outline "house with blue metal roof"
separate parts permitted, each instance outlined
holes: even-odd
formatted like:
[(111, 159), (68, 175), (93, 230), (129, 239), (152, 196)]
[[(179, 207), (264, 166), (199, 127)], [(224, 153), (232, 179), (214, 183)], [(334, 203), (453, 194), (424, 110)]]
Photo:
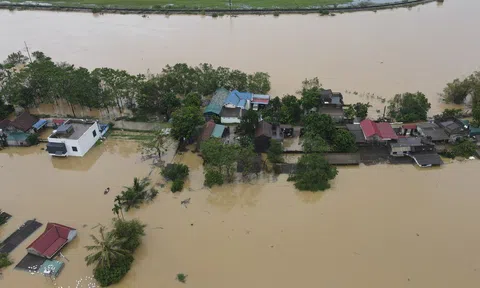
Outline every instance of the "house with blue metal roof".
[(226, 89), (224, 88), (220, 88), (215, 91), (215, 92), (210, 102), (207, 107), (206, 106), (204, 110), (204, 114), (207, 118), (211, 118), (211, 116), (216, 115), (220, 115), (223, 106), (230, 92)]
[(247, 111), (250, 107), (250, 103), (253, 97), (253, 94), (249, 92), (240, 92), (236, 90), (230, 92), (224, 103), (224, 107), (229, 108), (236, 108), (247, 109)]

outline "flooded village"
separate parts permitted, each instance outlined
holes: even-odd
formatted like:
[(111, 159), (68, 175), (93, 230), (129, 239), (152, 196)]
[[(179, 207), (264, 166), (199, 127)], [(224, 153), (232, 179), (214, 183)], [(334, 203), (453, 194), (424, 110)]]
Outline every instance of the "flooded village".
[[(349, 38), (353, 45), (338, 47), (350, 51), (342, 57), (332, 53), (311, 60), (292, 54), (297, 63), (282, 71), (274, 59), (290, 47), (282, 47), (254, 63), (217, 53), (226, 42), (209, 52), (201, 41), (196, 55), (184, 56), (185, 39), (172, 42), (170, 31), (185, 33), (188, 24), (193, 29), (218, 29), (237, 39), (253, 33), (249, 21), (271, 23), (268, 19), (248, 16), (231, 19), (230, 33), (200, 17), (182, 16), (159, 20), (155, 18), (131, 20), (133, 29), (165, 22), (162, 44), (145, 43), (142, 33), (135, 33), (146, 49), (163, 44), (165, 53), (132, 56), (129, 45), (119, 46), (124, 63), (110, 50), (94, 60), (85, 56), (104, 48), (81, 46), (68, 54), (47, 42), (25, 40), (54, 61), (66, 61), (89, 68), (107, 89), (109, 76), (95, 67), (113, 67), (147, 75), (139, 81), (152, 84), (142, 95), (171, 84), (179, 100), (174, 109), (157, 110), (176, 102), (161, 92), (143, 100), (134, 96), (136, 107), (130, 106), (128, 92), (113, 100), (108, 111), (97, 102), (81, 102), (61, 95), (56, 103), (38, 103), (26, 109), (18, 106), (1, 123), (4, 148), (0, 152), (0, 209), (9, 216), (0, 228), (1, 251), (5, 250), (13, 264), (1, 270), (0, 287), (101, 287), (95, 277), (94, 266), (86, 264), (85, 257), (92, 254), (84, 247), (95, 244), (90, 235), (100, 238), (99, 228), (114, 229), (113, 219), (137, 220), (146, 225), (140, 246), (132, 253), (134, 259), (126, 275), (113, 287), (239, 287), (252, 286), (273, 287), (308, 286), (349, 287), (477, 287), (480, 283), (480, 256), (476, 248), (480, 235), (475, 229), (480, 209), (475, 177), (480, 166), (474, 89), (466, 99), (444, 102), (447, 84), (457, 77), (463, 86), (473, 85), (480, 58), (471, 51), (480, 48), (478, 40), (470, 39), (463, 55), (439, 57), (445, 46), (409, 57), (375, 47), (395, 47), (394, 38), (384, 36), (374, 45), (362, 41), (377, 57), (365, 57), (379, 62), (365, 67), (364, 59), (351, 60), (352, 51), (362, 49), (354, 34)], [(416, 8), (338, 16), (320, 20), (325, 34), (355, 26), (356, 21), (375, 30), (372, 23), (384, 21), (386, 26), (410, 27), (412, 19), (434, 39), (469, 37), (459, 31), (478, 20), (467, 1), (446, 2), (442, 7), (434, 3)], [(303, 156), (321, 154), (337, 171), (324, 192), (301, 191), (295, 188), (300, 180), (288, 181)], [(231, 67), (228, 73), (241, 76), (199, 87), (206, 79), (175, 83), (168, 75), (200, 75), (201, 62), (211, 62), (217, 74), (220, 66)], [(159, 195), (127, 211), (127, 201), (118, 201), (137, 179), (147, 178)], [(42, 12), (0, 11), (0, 22), (19, 23), (30, 13), (44, 26), (43, 16), (72, 17), (89, 24), (91, 15)], [(229, 170), (211, 160), (234, 152), (234, 179), (229, 179)], [(16, 44), (0, 48), (3, 59), (23, 45), (23, 37), (7, 33)], [(436, 31), (445, 15), (464, 19), (440, 33)], [(122, 25), (124, 15), (95, 17), (104, 25)], [(273, 38), (282, 36), (273, 32), (292, 16), (282, 16), (265, 28)], [(164, 171), (175, 166), (175, 176), (184, 173), (182, 164), (189, 169), (179, 181)], [(99, 24), (90, 37), (99, 37), (109, 29)], [(207, 183), (206, 175), (221, 174), (222, 182)], [(189, 69), (164, 67), (186, 62)], [(412, 40), (404, 33), (396, 34), (399, 41)], [(428, 48), (429, 43), (417, 37), (420, 48)], [(149, 63), (140, 65), (131, 60), (138, 57)], [(265, 71), (270, 77), (266, 80), (254, 71)], [(274, 160), (280, 146), (282, 161)], [(337, 34), (339, 44), (348, 42)], [(148, 117), (139, 117), (138, 111), (147, 113)], [(178, 192), (172, 193), (176, 184), (181, 186)], [(316, 67), (315, 61), (330, 69)], [(245, 52), (237, 47), (239, 58)], [(412, 67), (406, 74), (403, 65)], [(298, 15), (298, 21), (310, 16)], [(371, 71), (358, 74), (364, 68)]]

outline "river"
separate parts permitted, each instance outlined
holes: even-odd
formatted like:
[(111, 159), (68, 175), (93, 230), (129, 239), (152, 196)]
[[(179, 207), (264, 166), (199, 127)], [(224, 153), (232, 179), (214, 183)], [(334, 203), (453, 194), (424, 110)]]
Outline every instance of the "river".
[(183, 62), (194, 65), (204, 62), (239, 69), (247, 72), (266, 71), (271, 75), (273, 97), (297, 91), (303, 79), (318, 76), (324, 86), (344, 93), (346, 103), (369, 100), (373, 105), (371, 115), (378, 109), (383, 111), (384, 104), (377, 97), (390, 98), (397, 93), (423, 91), (432, 103), (431, 115), (439, 112), (446, 106), (440, 103), (438, 94), (448, 82), (457, 77), (462, 77), (480, 68), (480, 38), (474, 36), (473, 27), (480, 27), (480, 19), (477, 14), (480, 9), (480, 1), (464, 0), (447, 0), (442, 4), (432, 3), (415, 7), (373, 12), (362, 12), (325, 17), (316, 15), (244, 16), (235, 17), (169, 16), (158, 15), (143, 18), (139, 15), (95, 15), (88, 13), (75, 13), (32, 11), (0, 11), (0, 53), (3, 57), (24, 47), (24, 41), (34, 50), (41, 50), (58, 61), (65, 61), (89, 68), (104, 66), (125, 69), (132, 73), (160, 72), (165, 65)]

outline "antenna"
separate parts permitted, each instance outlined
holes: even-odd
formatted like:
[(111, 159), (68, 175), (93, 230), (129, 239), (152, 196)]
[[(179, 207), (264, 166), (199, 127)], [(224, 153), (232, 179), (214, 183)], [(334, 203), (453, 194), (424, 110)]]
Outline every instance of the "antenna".
[(25, 46), (30, 62), (31, 64), (32, 62), (32, 61), (28, 46), (27, 45), (26, 41), (24, 41)]

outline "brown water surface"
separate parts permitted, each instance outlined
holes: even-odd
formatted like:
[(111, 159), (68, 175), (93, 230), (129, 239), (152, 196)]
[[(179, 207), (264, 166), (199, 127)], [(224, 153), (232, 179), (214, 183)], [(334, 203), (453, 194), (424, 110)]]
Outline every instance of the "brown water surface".
[[(284, 176), (254, 180), (250, 183), (216, 187), (210, 191), (202, 189), (201, 160), (191, 152), (175, 157), (176, 161), (188, 164), (192, 172), (190, 188), (176, 195), (164, 190), (154, 202), (126, 214), (127, 218), (137, 217), (149, 225), (144, 243), (135, 254), (136, 259), (131, 271), (117, 287), (184, 287), (174, 279), (177, 273), (189, 274), (187, 285), (198, 287), (353, 287), (377, 288), (392, 287), (478, 287), (480, 283), (480, 252), (477, 248), (480, 238), (477, 227), (480, 214), (480, 195), (475, 187), (479, 166), (478, 161), (456, 162), (440, 169), (424, 170), (409, 166), (390, 166), (382, 165), (354, 168), (341, 168), (331, 190), (324, 193), (297, 193)], [(63, 253), (70, 260), (59, 278), (53, 282), (42, 277), (9, 268), (4, 271), (4, 279), (0, 281), (2, 287), (90, 287), (91, 268), (85, 266), (83, 259), (86, 254), (84, 246), (90, 243), (88, 236), (99, 223), (108, 224), (113, 215), (111, 211), (113, 199), (133, 178), (146, 176), (151, 169), (148, 163), (139, 161), (136, 144), (128, 141), (107, 140), (104, 144), (96, 147), (83, 158), (52, 159), (37, 147), (22, 149), (11, 148), (0, 152), (0, 206), (14, 216), (0, 231), (0, 237), (4, 238), (25, 221), (35, 217), (44, 224), (53, 220), (79, 229), (79, 237), (66, 247)], [(11, 253), (17, 263), (26, 252), (25, 247), (39, 234), (40, 230)], [(191, 202), (187, 209), (180, 205), (180, 201), (190, 196)], [(161, 181), (155, 169), (152, 176), (154, 184)], [(102, 191), (109, 186), (112, 191), (104, 197)]]
[[(449, 80), (467, 75), (480, 67), (480, 38), (475, 36), (475, 27), (480, 27), (480, 1), (464, 0), (446, 0), (443, 5), (432, 3), (412, 8), (348, 14), (338, 14), (333, 17), (321, 17), (317, 15), (247, 16), (234, 17), (168, 16), (157, 15), (143, 18), (139, 15), (93, 15), (89, 13), (77, 13), (0, 10), (0, 39), (4, 39), (0, 48), (2, 57), (23, 48), (25, 40), (32, 50), (40, 50), (53, 57), (57, 61), (66, 61), (89, 68), (110, 67), (125, 69), (133, 73), (160, 72), (165, 65), (185, 62), (194, 65), (204, 62), (239, 69), (247, 72), (264, 71), (270, 73), (272, 82), (272, 95), (278, 96), (298, 90), (303, 78), (318, 76), (325, 86), (345, 93), (346, 102), (369, 101), (374, 104), (373, 113), (384, 106), (377, 97), (391, 98), (395, 93), (410, 91), (423, 91), (432, 103), (431, 115), (440, 111), (446, 106), (440, 104), (438, 94)], [(60, 107), (69, 114), (68, 107)], [(86, 111), (78, 113), (92, 114)]]

